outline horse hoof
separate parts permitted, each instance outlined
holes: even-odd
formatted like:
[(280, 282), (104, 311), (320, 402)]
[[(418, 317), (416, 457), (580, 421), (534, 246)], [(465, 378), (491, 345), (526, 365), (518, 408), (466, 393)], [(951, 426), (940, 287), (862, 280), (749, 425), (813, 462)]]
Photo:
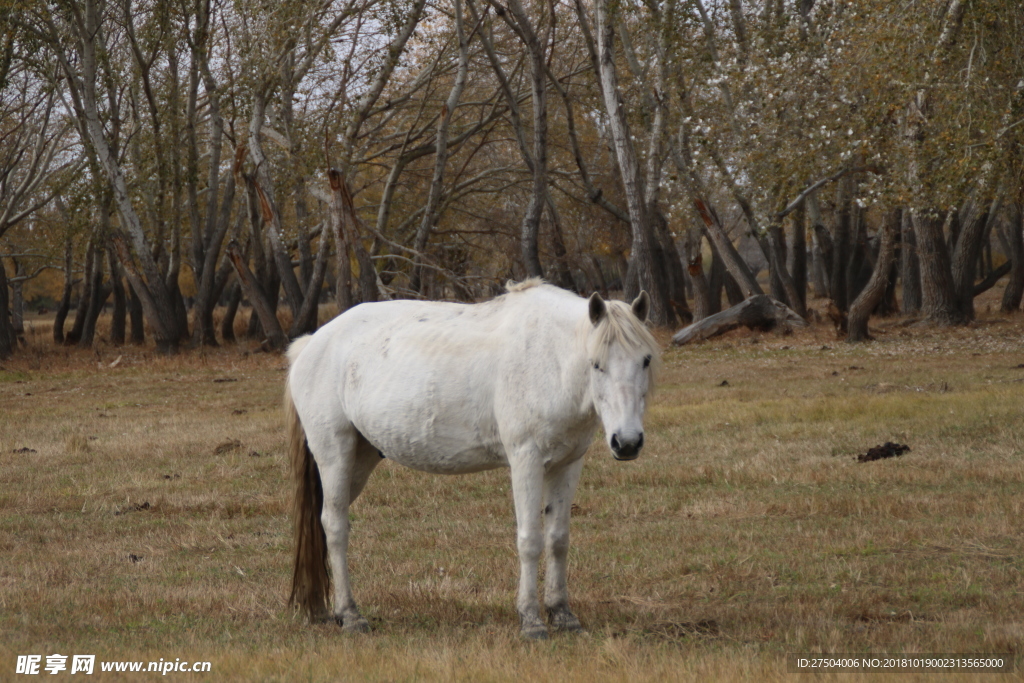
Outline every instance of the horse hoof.
[(341, 617), (337, 619), (342, 628), (343, 632), (350, 633), (368, 633), (370, 629), (368, 621), (360, 615), (355, 616)]
[(577, 617), (566, 609), (566, 611), (556, 612), (550, 616), (550, 622), (553, 629), (560, 632), (580, 634), (586, 633)]
[(548, 640), (548, 628), (542, 624), (535, 624), (528, 626), (523, 626), (520, 633), (521, 637), (527, 640)]

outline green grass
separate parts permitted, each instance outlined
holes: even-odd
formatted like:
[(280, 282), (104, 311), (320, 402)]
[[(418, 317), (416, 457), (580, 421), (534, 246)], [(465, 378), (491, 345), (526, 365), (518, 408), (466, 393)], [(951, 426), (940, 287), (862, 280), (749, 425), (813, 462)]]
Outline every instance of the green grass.
[[(717, 341), (666, 352), (664, 373), (647, 419), (648, 447), (636, 463), (616, 463), (600, 442), (588, 454), (572, 524), (569, 591), (589, 636), (522, 643), (513, 604), (518, 571), (509, 478), (504, 470), (463, 477), (431, 477), (383, 462), (353, 509), (352, 566), (355, 593), (374, 630), (368, 637), (349, 637), (332, 625), (307, 626), (284, 607), (290, 573), (289, 483), (280, 405), (284, 358), (233, 348), (163, 360), (139, 349), (52, 350), (42, 342), (0, 367), (0, 680), (13, 679), (16, 654), (96, 654), (98, 660), (210, 659), (214, 672), (187, 680), (573, 680), (786, 679), (786, 653), (1012, 653), (1019, 658), (1024, 639), (1024, 368), (1024, 322), (984, 320), (972, 329), (950, 331), (892, 326), (873, 344), (847, 347), (821, 326), (786, 337), (735, 332)], [(899, 458), (861, 464), (853, 456), (887, 440), (909, 443), (913, 451)], [(241, 447), (216, 449), (232, 439)]]

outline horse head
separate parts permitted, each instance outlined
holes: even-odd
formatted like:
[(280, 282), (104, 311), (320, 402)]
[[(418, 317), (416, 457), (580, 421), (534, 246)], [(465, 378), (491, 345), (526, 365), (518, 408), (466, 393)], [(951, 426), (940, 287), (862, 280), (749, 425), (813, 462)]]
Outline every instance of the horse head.
[(642, 292), (630, 305), (615, 301), (604, 301), (597, 292), (589, 298), (589, 320), (591, 324), (587, 345), (590, 364), (590, 390), (595, 409), (602, 423), (610, 449), (617, 460), (626, 461), (636, 459), (644, 443), (643, 424), (647, 396), (653, 387), (653, 374), (661, 356), (655, 340), (644, 324), (649, 311), (649, 298), (646, 292)]

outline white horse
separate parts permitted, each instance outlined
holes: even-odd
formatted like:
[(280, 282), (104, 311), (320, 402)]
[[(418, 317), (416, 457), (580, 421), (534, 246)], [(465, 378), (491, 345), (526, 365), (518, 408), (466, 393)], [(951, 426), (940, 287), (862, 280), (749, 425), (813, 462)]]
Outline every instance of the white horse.
[(580, 621), (569, 609), (566, 582), (570, 508), (586, 453), (600, 420), (616, 460), (634, 460), (644, 444), (642, 418), (660, 350), (644, 324), (650, 303), (645, 291), (630, 305), (604, 300), (596, 293), (587, 300), (536, 279), (508, 287), (508, 293), (484, 304), (396, 301), (359, 305), (289, 347), (290, 368), (285, 393), (291, 459), (296, 482), (295, 515), (296, 554), (290, 602), (302, 608), (313, 621), (329, 618), (328, 599), (333, 574), (333, 618), (347, 631), (361, 632), (369, 630), (352, 597), (346, 556), (349, 532), (348, 510), (382, 457), (425, 472), (457, 474), (508, 466), (511, 470), (521, 571), (517, 602), (523, 637), (547, 638), (538, 600), (538, 563), (543, 548), (547, 556), (544, 600), (550, 625), (557, 630), (581, 631)]

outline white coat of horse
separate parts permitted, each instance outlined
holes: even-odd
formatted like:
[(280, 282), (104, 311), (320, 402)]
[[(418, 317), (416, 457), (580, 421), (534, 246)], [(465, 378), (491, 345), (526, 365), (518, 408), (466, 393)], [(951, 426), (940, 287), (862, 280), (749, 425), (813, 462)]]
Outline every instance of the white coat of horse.
[(296, 551), (291, 600), (316, 621), (331, 616), (347, 631), (369, 630), (353, 599), (346, 560), (349, 530), (348, 507), (360, 493), (382, 455), (393, 461), (425, 472), (459, 474), (501, 467), (510, 467), (521, 565), (517, 603), (523, 637), (546, 638), (538, 597), (538, 563), (543, 549), (548, 561), (543, 595), (549, 621), (556, 630), (581, 631), (580, 621), (569, 609), (566, 581), (570, 509), (586, 452), (600, 422), (616, 460), (634, 460), (642, 449), (645, 403), (659, 356), (657, 344), (645, 325), (650, 300), (644, 292), (630, 305), (593, 296), (588, 300), (535, 279), (509, 286), (509, 293), (483, 304), (395, 301), (357, 305), (310, 336), (298, 340), (287, 350), (291, 364), (285, 391), (290, 453), (296, 485), (295, 514)]

